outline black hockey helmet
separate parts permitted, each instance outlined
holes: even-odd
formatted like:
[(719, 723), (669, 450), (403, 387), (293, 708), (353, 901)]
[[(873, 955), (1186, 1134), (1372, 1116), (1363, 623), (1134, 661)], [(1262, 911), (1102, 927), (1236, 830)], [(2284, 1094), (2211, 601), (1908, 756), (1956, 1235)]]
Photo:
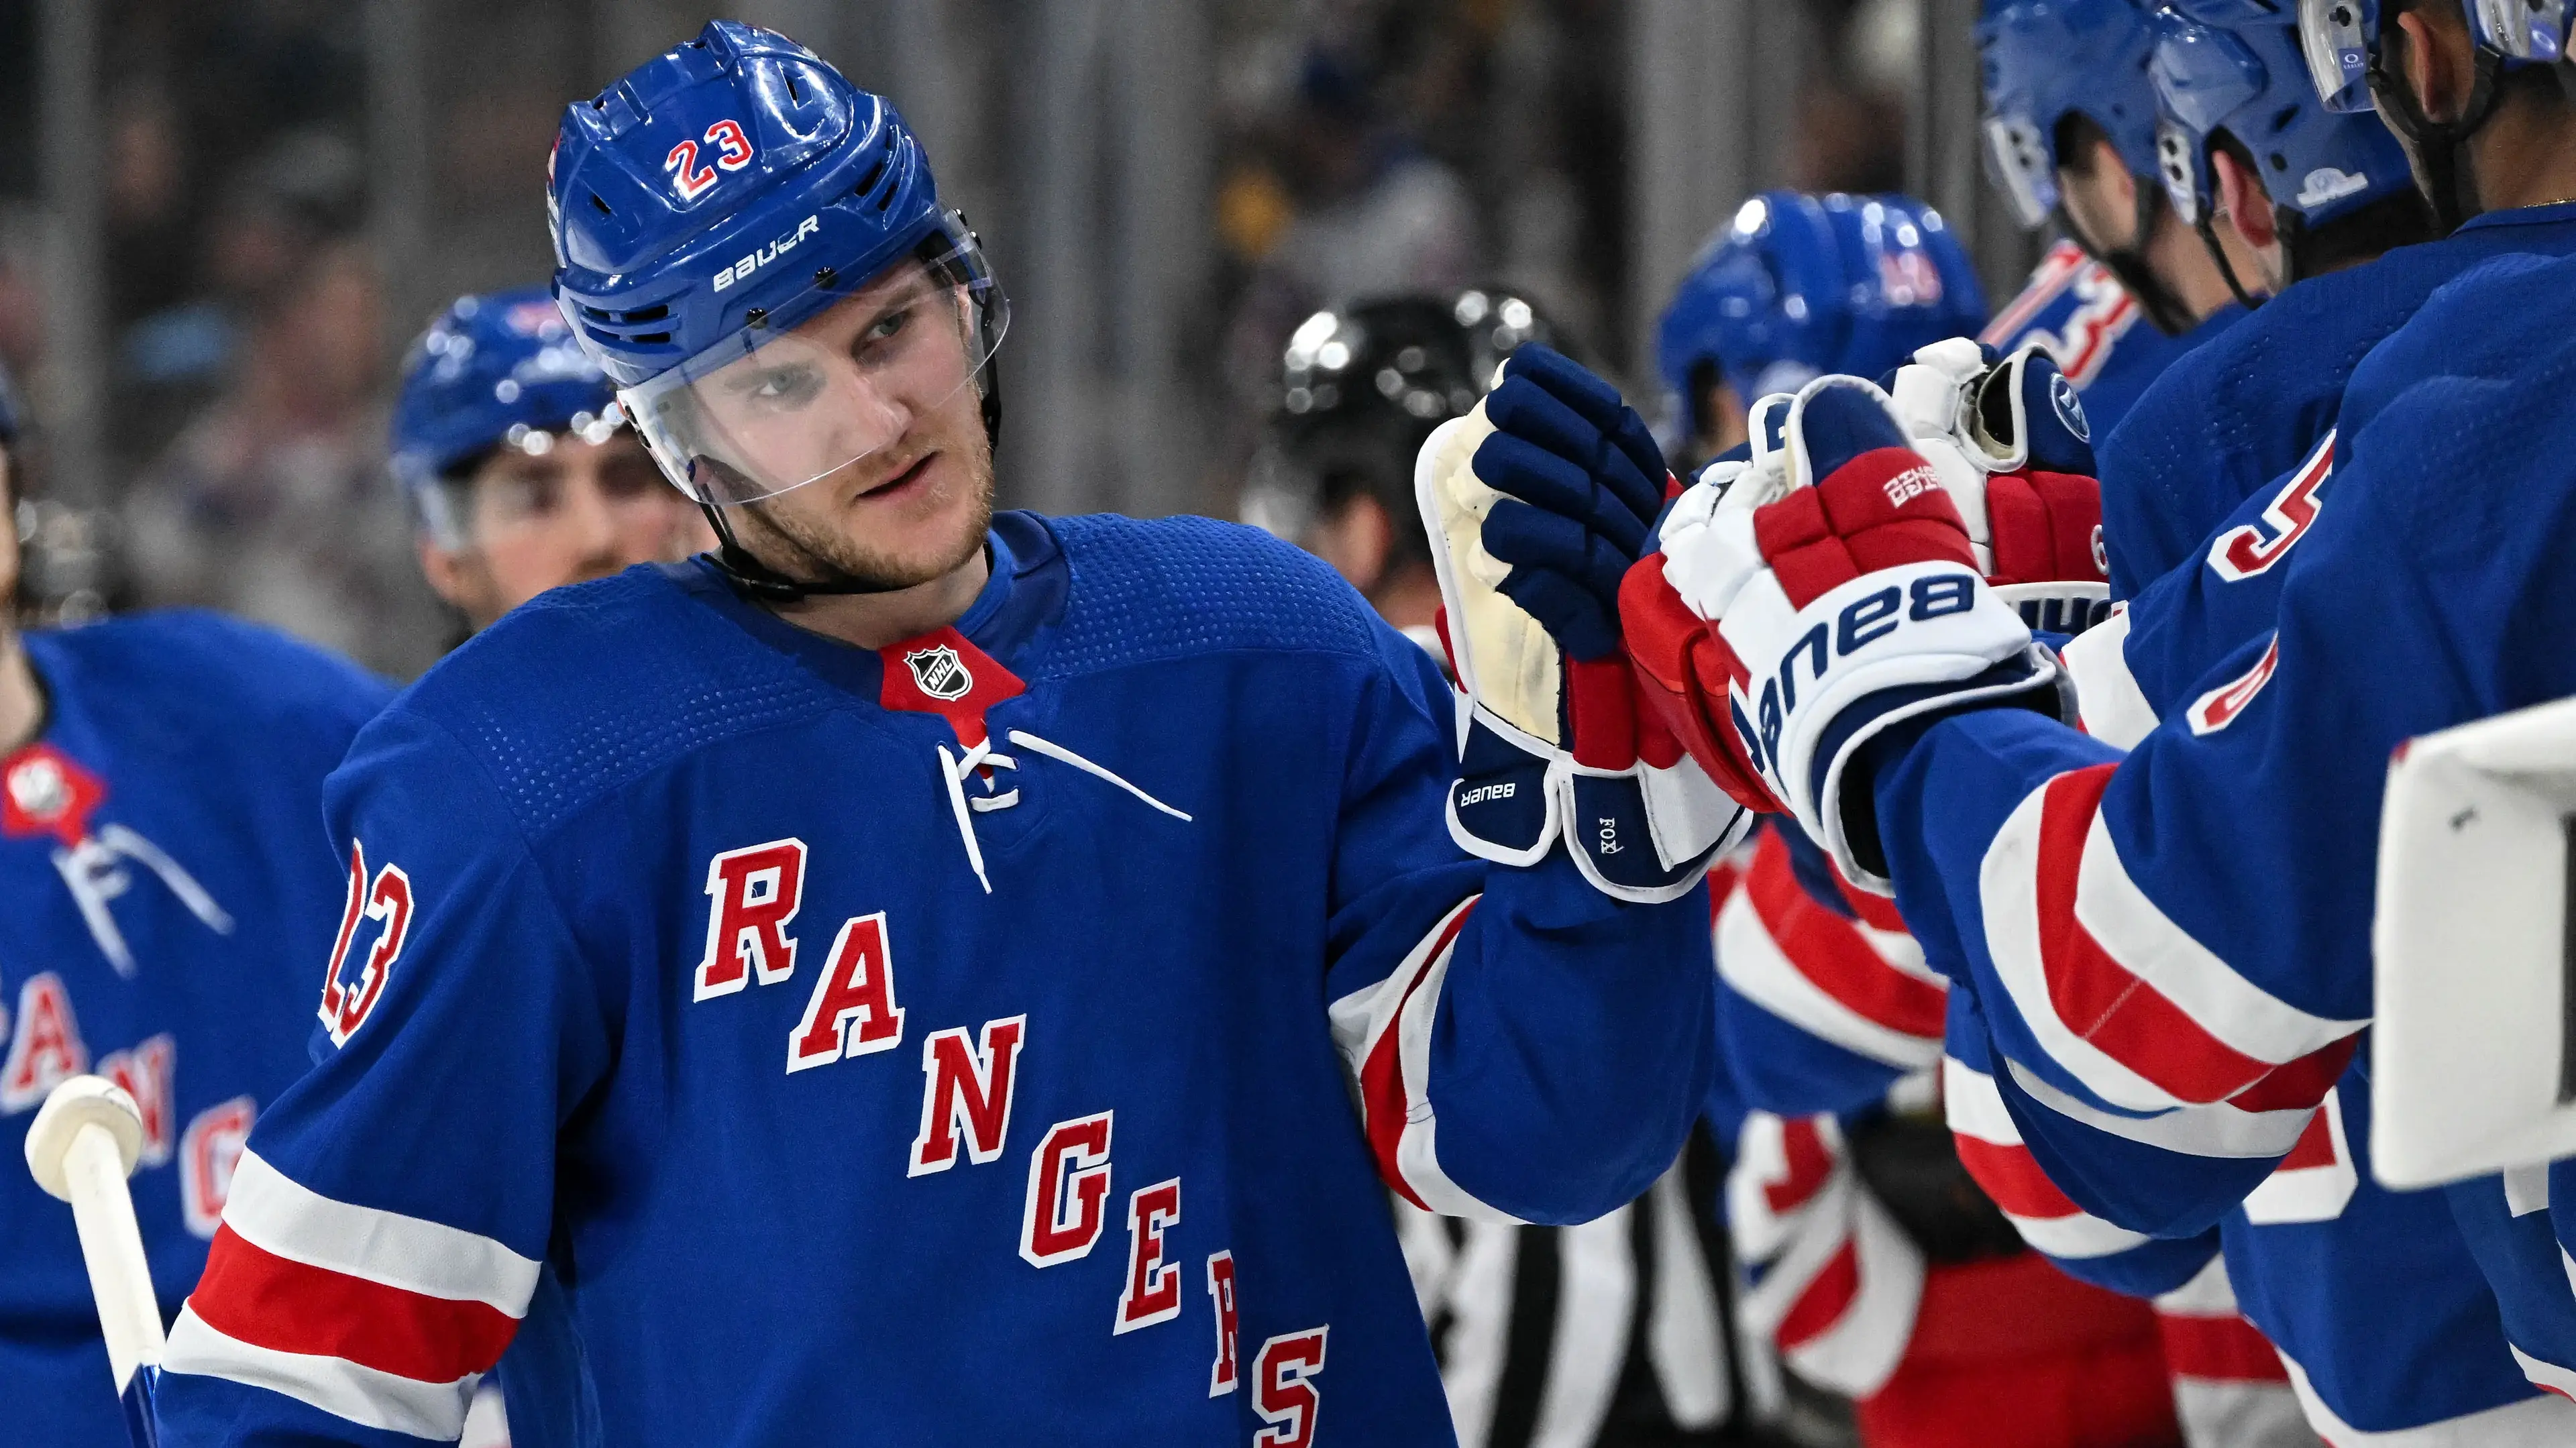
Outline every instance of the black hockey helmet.
[(1422, 444), (1438, 425), (1471, 409), (1493, 382), (1502, 361), (1533, 340), (1564, 350), (1559, 331), (1526, 296), (1505, 287), (1476, 287), (1449, 296), (1415, 295), (1377, 299), (1317, 312), (1296, 328), (1283, 357), (1281, 384), (1243, 501), (1246, 520), (1294, 542), (1359, 495), (1373, 496), (1388, 515), (1396, 536), (1387, 568), (1430, 557), (1413, 494), (1413, 461)]

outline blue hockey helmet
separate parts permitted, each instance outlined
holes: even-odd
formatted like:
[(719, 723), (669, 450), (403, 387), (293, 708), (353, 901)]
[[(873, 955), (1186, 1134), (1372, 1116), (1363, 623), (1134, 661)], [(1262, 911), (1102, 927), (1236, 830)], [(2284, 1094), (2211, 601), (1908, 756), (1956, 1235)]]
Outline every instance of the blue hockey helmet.
[(1918, 348), (1956, 336), (1975, 336), (1987, 321), (1986, 299), (1972, 260), (1940, 214), (1924, 202), (1898, 193), (1873, 196), (1828, 195), (1822, 201), (1842, 247), (1850, 325), (1841, 349), (1826, 371), (1875, 378), (1904, 363)]
[[(2279, 0), (2283, 7), (2295, 2), (2303, 54), (2316, 92), (2329, 110), (2360, 112), (2373, 109), (2372, 76), (2378, 65), (2383, 8), (2379, 0)], [(2506, 64), (2565, 60), (2571, 7), (2563, 0), (2458, 0), (2478, 50)], [(2238, 0), (2241, 6), (2271, 10), (2276, 8), (2259, 0)]]
[(2156, 175), (2155, 100), (2147, 74), (2153, 38), (2138, 0), (1986, 0), (1976, 31), (1986, 101), (1985, 154), (1990, 172), (2026, 227), (2042, 226), (2058, 207), (2056, 132), (2066, 116), (2083, 115), (2103, 130), (2132, 174), (2143, 180)]
[(1973, 332), (1984, 322), (1984, 298), (1972, 264), (1938, 212), (1906, 196), (1805, 195), (1783, 189), (1755, 196), (1705, 245), (1658, 322), (1657, 368), (1695, 431), (1707, 430), (1692, 376), (1712, 366), (1745, 403), (1834, 371), (1876, 376), (1929, 342)]
[(812, 52), (771, 31), (720, 19), (591, 99), (568, 106), (550, 162), (549, 212), (557, 258), (554, 292), (584, 349), (597, 359), (666, 475), (700, 503), (721, 507), (773, 495), (846, 469), (899, 440), (912, 418), (973, 384), (983, 391), (988, 429), (999, 421), (986, 367), (1007, 325), (1007, 305), (963, 216), (941, 206), (924, 148), (887, 101), (855, 87)]
[(2160, 113), (2158, 154), (2164, 187), (2182, 219), (2197, 226), (2216, 209), (2208, 155), (2210, 137), (2223, 129), (2249, 151), (2274, 206), (2310, 230), (2387, 197), (2412, 192), (2413, 180), (2398, 142), (2374, 117), (2329, 112), (2311, 90), (2293, 17), (2258, 0), (2176, 0), (2153, 18), (2157, 39), (2151, 71)]
[(413, 346), (403, 372), (392, 416), (392, 472), (429, 519), (437, 517), (433, 486), (438, 480), (497, 446), (544, 452), (560, 434), (604, 442), (625, 420), (600, 366), (581, 349), (547, 288), (531, 287), (459, 298), (439, 315)]

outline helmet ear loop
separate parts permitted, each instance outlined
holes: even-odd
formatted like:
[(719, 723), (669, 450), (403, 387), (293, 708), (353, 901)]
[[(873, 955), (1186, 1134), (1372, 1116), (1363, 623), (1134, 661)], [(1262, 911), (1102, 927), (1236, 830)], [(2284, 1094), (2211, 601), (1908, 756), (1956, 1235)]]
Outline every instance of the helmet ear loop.
[(2437, 122), (2427, 117), (2417, 99), (2377, 55), (2373, 55), (2366, 73), (2368, 86), (2382, 115), (2410, 146), (2421, 169), (2436, 237), (2446, 236), (2483, 210), (2473, 175), (2459, 154), (2467, 141), (2489, 120), (2501, 99), (2497, 82), (2502, 66), (2502, 57), (2480, 48), (2475, 56), (2475, 76), (2468, 105), (2457, 121)]
[(2215, 230), (2215, 216), (2205, 207), (2193, 226), (2212, 261), (2238, 303), (2250, 312), (2259, 308), (2266, 299), (2249, 293)]

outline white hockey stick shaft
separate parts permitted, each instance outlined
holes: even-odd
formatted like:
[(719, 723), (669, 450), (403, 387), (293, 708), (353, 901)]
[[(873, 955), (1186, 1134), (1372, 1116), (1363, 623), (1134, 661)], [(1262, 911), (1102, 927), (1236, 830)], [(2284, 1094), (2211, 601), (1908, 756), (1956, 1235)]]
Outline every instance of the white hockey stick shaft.
[(141, 1147), (141, 1120), (129, 1095), (99, 1077), (82, 1075), (60, 1083), (29, 1127), (26, 1157), (40, 1186), (70, 1203), (117, 1389), (121, 1395), (140, 1367), (160, 1361), (165, 1334), (127, 1179)]
[(116, 1384), (121, 1394), (140, 1365), (159, 1362), (164, 1344), (164, 1333), (148, 1264), (118, 1144), (106, 1128), (89, 1123), (78, 1128), (65, 1156), (65, 1175), (76, 1226)]

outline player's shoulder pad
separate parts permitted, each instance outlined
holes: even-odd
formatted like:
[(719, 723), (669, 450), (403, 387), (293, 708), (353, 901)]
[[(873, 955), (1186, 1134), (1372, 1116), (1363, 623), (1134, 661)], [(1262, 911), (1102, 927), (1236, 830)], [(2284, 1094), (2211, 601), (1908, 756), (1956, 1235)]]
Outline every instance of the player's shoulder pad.
[[(710, 745), (802, 719), (833, 707), (831, 690), (783, 654), (749, 640), (737, 624), (690, 598), (679, 584), (652, 565), (639, 565), (614, 576), (552, 591), (520, 606), (446, 657), (400, 696), (393, 711), (435, 724), (479, 762), (532, 839), (607, 793)], [(352, 751), (353, 762), (366, 754), (372, 728)]]
[(2374, 392), (2390, 396), (2414, 383), (2435, 376), (2508, 377), (2563, 343), (2563, 329), (2570, 312), (2570, 282), (2576, 282), (2576, 259), (2512, 253), (2483, 260), (2436, 287), (2407, 321), (2387, 336), (2354, 372), (2353, 391), (2360, 394), (2367, 383)]
[(268, 626), (201, 609), (183, 608), (151, 611), (27, 635), (29, 647), (49, 674), (67, 669), (165, 717), (202, 721), (216, 734), (237, 730), (247, 737), (274, 739), (277, 731), (319, 734), (335, 750), (394, 696), (393, 686), (338, 654)]
[(1044, 522), (1064, 550), (1071, 580), (1059, 637), (1039, 671), (1056, 676), (1087, 674), (1163, 660), (1224, 652), (1319, 652), (1358, 657), (1379, 656), (1375, 616), (1353, 588), (1320, 559), (1253, 527), (1188, 516), (1140, 520), (1110, 514), (1047, 518)]

